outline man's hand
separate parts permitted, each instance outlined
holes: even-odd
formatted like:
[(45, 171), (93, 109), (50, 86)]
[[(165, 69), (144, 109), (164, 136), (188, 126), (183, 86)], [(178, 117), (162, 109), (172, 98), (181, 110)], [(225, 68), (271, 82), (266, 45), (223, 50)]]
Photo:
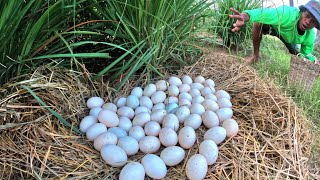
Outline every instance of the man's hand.
[(237, 21), (233, 24), (234, 28), (233, 27), (232, 32), (236, 32), (240, 30), (249, 19), (249, 18), (248, 14), (244, 13), (240, 13), (240, 12), (233, 8), (230, 8), (230, 10), (234, 13), (233, 15), (229, 15), (230, 18), (237, 19)]

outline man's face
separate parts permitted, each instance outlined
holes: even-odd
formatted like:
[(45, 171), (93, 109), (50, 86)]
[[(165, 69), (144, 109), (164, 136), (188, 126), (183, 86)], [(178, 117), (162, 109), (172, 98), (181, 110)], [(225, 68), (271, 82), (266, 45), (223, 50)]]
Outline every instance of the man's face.
[(306, 11), (303, 12), (300, 18), (299, 23), (299, 29), (303, 31), (305, 31), (313, 28), (316, 27), (318, 22), (317, 21), (314, 17), (310, 12), (306, 10)]

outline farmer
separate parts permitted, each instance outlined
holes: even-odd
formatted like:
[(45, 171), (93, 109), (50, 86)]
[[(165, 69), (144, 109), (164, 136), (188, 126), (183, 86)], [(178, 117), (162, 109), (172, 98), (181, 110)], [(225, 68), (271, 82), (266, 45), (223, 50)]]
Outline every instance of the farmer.
[[(320, 29), (319, 23), (320, 21), (320, 2), (317, 0), (310, 0), (307, 4), (303, 5), (298, 8), (289, 6), (281, 6), (277, 8), (268, 8), (260, 9), (246, 10), (241, 13), (233, 8), (230, 9), (234, 14), (228, 16), (237, 20), (233, 25), (232, 32), (236, 32), (240, 30), (247, 21), (254, 22), (252, 33), (253, 47), (254, 49), (252, 57), (245, 60), (250, 63), (258, 61), (259, 57), (259, 50), (262, 37), (262, 34), (267, 34), (275, 36), (279, 38), (285, 45), (291, 54), (297, 55), (299, 53), (304, 57), (308, 59), (313, 62), (315, 61), (315, 57), (312, 54), (314, 47), (316, 37), (316, 33), (314, 28)], [(297, 44), (301, 44), (300, 50), (297, 48)]]

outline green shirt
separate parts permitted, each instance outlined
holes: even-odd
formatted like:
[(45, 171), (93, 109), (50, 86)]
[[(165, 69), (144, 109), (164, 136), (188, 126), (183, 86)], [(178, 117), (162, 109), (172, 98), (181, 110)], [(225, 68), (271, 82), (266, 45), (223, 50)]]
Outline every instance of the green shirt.
[(314, 28), (310, 30), (306, 30), (303, 35), (299, 35), (297, 25), (298, 27), (298, 22), (300, 18), (301, 14), (299, 9), (295, 7), (285, 6), (281, 6), (277, 8), (269, 8), (249, 10), (243, 11), (250, 16), (250, 22), (256, 22), (264, 24), (272, 25), (273, 27), (285, 41), (291, 44), (301, 44), (300, 53), (305, 57), (312, 61), (315, 61), (315, 57), (312, 54), (316, 38), (316, 34)]

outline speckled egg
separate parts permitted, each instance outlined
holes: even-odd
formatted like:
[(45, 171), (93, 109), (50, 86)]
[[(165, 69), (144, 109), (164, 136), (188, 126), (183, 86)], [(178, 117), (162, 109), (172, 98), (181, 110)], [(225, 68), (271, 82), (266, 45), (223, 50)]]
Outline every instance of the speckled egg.
[(95, 97), (90, 97), (87, 101), (86, 103), (87, 107), (91, 109), (91, 108), (96, 107), (100, 107), (104, 104), (104, 100), (100, 97), (94, 96)]
[(204, 179), (207, 173), (208, 167), (206, 160), (204, 156), (199, 154), (194, 154), (196, 155), (191, 156), (187, 162), (186, 167), (186, 173), (187, 177), (191, 180), (200, 180)]
[(135, 162), (131, 162), (129, 163), (123, 167), (121, 171), (119, 176), (119, 180), (144, 180), (145, 178), (145, 172), (144, 168), (141, 163)]
[(100, 152), (103, 159), (107, 164), (113, 167), (120, 167), (124, 166), (127, 162), (127, 156), (124, 150), (118, 146), (117, 145), (109, 144), (104, 146), (103, 146)]
[(147, 154), (141, 159), (141, 163), (143, 166), (147, 175), (152, 178), (157, 179), (161, 179), (165, 177), (167, 173), (167, 168), (165, 164), (162, 159), (158, 156), (153, 154)]
[(181, 162), (182, 162), (185, 156), (185, 150), (182, 148), (178, 146), (171, 146), (169, 147), (165, 147), (167, 148), (163, 149), (160, 155), (161, 158), (167, 166), (173, 166), (177, 165)]

